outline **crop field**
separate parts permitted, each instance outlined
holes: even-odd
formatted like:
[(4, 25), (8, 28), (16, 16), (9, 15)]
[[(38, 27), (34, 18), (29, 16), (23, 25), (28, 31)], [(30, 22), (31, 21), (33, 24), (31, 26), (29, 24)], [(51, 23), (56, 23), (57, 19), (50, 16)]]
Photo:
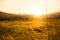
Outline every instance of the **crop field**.
[(0, 40), (60, 40), (60, 19), (50, 19), (46, 20), (44, 19), (40, 20), (36, 19), (35, 21), (35, 19), (31, 21), (24, 21), (20, 20), (19, 22), (19, 20), (11, 21), (6, 20), (4, 21), (0, 21)]

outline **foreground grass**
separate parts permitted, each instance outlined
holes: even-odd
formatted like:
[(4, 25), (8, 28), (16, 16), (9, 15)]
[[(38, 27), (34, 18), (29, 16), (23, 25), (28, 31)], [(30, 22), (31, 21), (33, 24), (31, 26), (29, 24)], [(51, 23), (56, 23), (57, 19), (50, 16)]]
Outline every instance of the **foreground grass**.
[(60, 37), (60, 30), (59, 32), (60, 28), (60, 21), (59, 23), (60, 19), (57, 20), (53, 19), (49, 19), (48, 21), (46, 20), (40, 20), (26, 21), (16, 21), (18, 20), (14, 21), (0, 21), (0, 40), (60, 40), (59, 35)]

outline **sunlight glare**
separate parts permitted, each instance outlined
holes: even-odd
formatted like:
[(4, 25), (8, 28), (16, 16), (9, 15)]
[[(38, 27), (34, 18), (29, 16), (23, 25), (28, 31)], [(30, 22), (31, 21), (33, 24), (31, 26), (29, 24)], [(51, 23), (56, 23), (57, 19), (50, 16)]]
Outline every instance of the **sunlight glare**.
[[(60, 2), (57, 2), (56, 0), (2, 0), (2, 1), (0, 1), (0, 11), (8, 12), (8, 13), (13, 13), (13, 14), (34, 14), (35, 16), (40, 16), (44, 14), (46, 14), (46, 8), (47, 8), (47, 12), (48, 14), (60, 10), (60, 6), (59, 6), (60, 4), (59, 3), (60, 3)], [(59, 5), (58, 4), (59, 4)]]

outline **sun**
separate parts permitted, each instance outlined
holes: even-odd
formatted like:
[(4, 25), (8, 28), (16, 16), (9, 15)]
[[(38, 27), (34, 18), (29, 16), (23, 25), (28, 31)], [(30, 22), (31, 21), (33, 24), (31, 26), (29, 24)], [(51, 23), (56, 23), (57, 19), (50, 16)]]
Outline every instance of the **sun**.
[(32, 10), (32, 12), (35, 16), (39, 16), (40, 15), (40, 11), (38, 10)]
[(43, 11), (37, 10), (32, 10), (32, 12), (35, 16), (39, 17), (37, 16), (41, 16), (42, 12)]
[(37, 17), (41, 16), (45, 14), (46, 14), (45, 9), (44, 9), (41, 7), (37, 7), (27, 10), (25, 10), (25, 13), (30, 14), (32, 14)]

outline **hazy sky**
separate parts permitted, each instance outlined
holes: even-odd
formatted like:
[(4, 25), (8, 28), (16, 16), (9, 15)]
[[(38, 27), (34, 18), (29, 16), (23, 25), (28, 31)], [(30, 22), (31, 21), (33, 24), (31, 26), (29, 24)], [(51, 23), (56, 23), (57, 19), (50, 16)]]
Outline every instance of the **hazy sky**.
[(60, 0), (0, 0), (0, 11), (8, 12), (13, 13), (45, 13), (46, 11), (46, 6), (47, 8), (47, 12), (51, 13), (50, 12), (60, 11)]

